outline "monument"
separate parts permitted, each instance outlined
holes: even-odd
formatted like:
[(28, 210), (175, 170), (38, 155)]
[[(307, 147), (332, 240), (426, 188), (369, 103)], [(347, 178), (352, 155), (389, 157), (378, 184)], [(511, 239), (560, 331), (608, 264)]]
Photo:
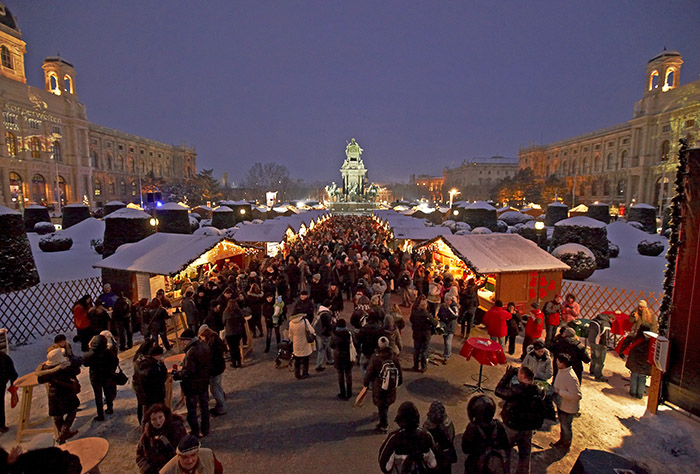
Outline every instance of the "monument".
[(342, 178), (342, 186), (338, 187), (334, 181), (331, 185), (326, 186), (326, 191), (333, 210), (337, 212), (362, 213), (375, 208), (378, 189), (377, 185), (367, 185), (366, 180), (367, 171), (361, 157), (363, 150), (353, 137), (346, 147), (345, 152), (346, 158), (340, 170)]

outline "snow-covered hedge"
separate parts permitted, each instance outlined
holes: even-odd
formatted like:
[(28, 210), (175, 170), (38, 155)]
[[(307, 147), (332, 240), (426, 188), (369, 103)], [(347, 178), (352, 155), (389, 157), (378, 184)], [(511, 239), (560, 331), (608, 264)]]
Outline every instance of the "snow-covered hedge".
[(476, 235), (479, 234), (491, 234), (492, 232), (489, 228), (485, 227), (475, 227), (471, 232), (471, 233)]
[(25, 208), (24, 213), (24, 220), (26, 232), (34, 232), (34, 226), (39, 222), (51, 222), (51, 221), (48, 209), (46, 207), (38, 205), (30, 205)]
[(219, 229), (215, 227), (211, 227), (207, 226), (208, 227), (201, 227), (194, 232), (192, 233), (195, 235), (216, 236), (220, 236), (224, 233)]
[(39, 239), (39, 248), (44, 252), (52, 252), (65, 251), (71, 248), (73, 243), (72, 238), (65, 236), (61, 236), (56, 233), (54, 233)]
[(54, 225), (50, 222), (37, 222), (34, 226), (34, 232), (40, 235), (45, 235), (50, 234), (56, 231), (56, 229)]
[(496, 224), (496, 229), (495, 227), (494, 231), (500, 233), (506, 233), (509, 227), (507, 223), (502, 220), (498, 220)]
[(664, 245), (662, 242), (656, 241), (643, 240), (637, 245), (637, 249), (640, 254), (646, 256), (657, 256), (661, 254), (664, 249)]
[(198, 219), (191, 214), (190, 213), (189, 220), (190, 229), (190, 233), (194, 233), (200, 227), (200, 223)]
[(577, 244), (565, 244), (556, 248), (552, 251), (552, 255), (571, 267), (570, 269), (564, 272), (563, 276), (565, 279), (578, 280), (584, 280), (592, 275), (596, 269), (596, 261), (592, 251), (584, 246)]
[(629, 223), (636, 222), (640, 224), (645, 232), (652, 234), (656, 234), (656, 207), (646, 204), (640, 203), (633, 206), (628, 209), (626, 217)]
[(555, 224), (551, 242), (551, 246), (555, 248), (566, 243), (578, 243), (588, 248), (594, 253), (597, 266), (600, 269), (609, 267), (609, 251), (606, 225), (600, 221), (586, 216), (578, 216), (560, 221)]
[(592, 204), (588, 206), (587, 216), (600, 221), (606, 224), (610, 223), (610, 205), (602, 203)]
[(66, 229), (90, 217), (90, 211), (89, 207), (83, 204), (70, 204), (63, 207), (62, 226), (63, 229)]
[(213, 210), (212, 217), (212, 226), (221, 229), (226, 229), (236, 224), (236, 218), (232, 209), (226, 206), (221, 206)]
[(500, 215), (499, 219), (505, 222), (508, 226), (513, 226), (520, 223), (523, 224), (534, 219), (532, 216), (515, 211), (506, 211)]
[(39, 283), (39, 276), (35, 264), (29, 241), (26, 234), (25, 226), (22, 215), (18, 212), (0, 205), (0, 263), (0, 293), (4, 293), (26, 289)]
[(90, 243), (91, 249), (92, 247), (95, 251), (95, 252), (101, 255), (102, 255), (104, 247), (103, 244), (103, 240), (101, 239), (91, 239)]
[(150, 223), (151, 216), (141, 210), (129, 208), (124, 208), (113, 212), (105, 217), (105, 229), (104, 238), (103, 257), (107, 257), (113, 254), (119, 246), (125, 243), (130, 243), (137, 242), (150, 235), (154, 232), (154, 228)]
[(190, 212), (190, 217), (191, 217), (197, 220), (198, 222), (202, 220), (202, 216), (198, 213), (196, 212)]
[(608, 245), (609, 249), (609, 254), (610, 258), (617, 258), (619, 255), (620, 250), (619, 247), (611, 242), (610, 241)]
[(560, 221), (568, 218), (568, 207), (562, 203), (556, 202), (548, 205), (544, 221), (546, 226), (552, 226), (556, 223)]
[(497, 212), (495, 208), (487, 203), (482, 201), (479, 201), (466, 206), (460, 210), (460, 216), (464, 222), (468, 223), (472, 228), (485, 227), (491, 230), (495, 230), (497, 225)]
[(112, 201), (107, 203), (104, 207), (103, 214), (103, 216), (106, 216), (118, 210), (126, 207), (126, 204), (120, 201)]
[(189, 218), (188, 209), (176, 203), (166, 203), (161, 207), (156, 209), (156, 213), (158, 221), (158, 231), (161, 232), (183, 234), (192, 234), (191, 227)]

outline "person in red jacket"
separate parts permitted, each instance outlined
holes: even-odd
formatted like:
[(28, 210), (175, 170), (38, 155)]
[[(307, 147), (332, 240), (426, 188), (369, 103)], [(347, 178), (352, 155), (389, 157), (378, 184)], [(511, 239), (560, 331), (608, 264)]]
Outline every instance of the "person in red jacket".
[(77, 301), (73, 307), (73, 315), (74, 325), (77, 331), (76, 339), (80, 340), (82, 352), (87, 352), (89, 348), (88, 344), (90, 340), (94, 335), (90, 328), (90, 321), (88, 317), (88, 313), (93, 307), (92, 299), (90, 295), (85, 295)]
[(525, 329), (525, 333), (522, 348), (522, 354), (519, 360), (522, 362), (527, 354), (527, 347), (535, 340), (541, 338), (544, 325), (544, 315), (535, 301), (531, 305), (531, 313), (528, 318)]
[(487, 311), (483, 318), (483, 322), (486, 326), (490, 339), (497, 342), (502, 346), (505, 344), (505, 338), (507, 334), (507, 321), (512, 318), (512, 314), (503, 308), (503, 304), (501, 300), (496, 300), (493, 307)]

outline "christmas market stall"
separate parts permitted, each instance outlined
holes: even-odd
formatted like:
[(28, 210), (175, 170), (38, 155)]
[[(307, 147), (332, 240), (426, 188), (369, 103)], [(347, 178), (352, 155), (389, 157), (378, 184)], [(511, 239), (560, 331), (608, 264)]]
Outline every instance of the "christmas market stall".
[(432, 257), (434, 264), (447, 265), (454, 278), (472, 278), (485, 283), (478, 291), (481, 310), (487, 311), (497, 299), (505, 304), (510, 301), (515, 302), (519, 310), (529, 310), (529, 303), (536, 302), (542, 305), (560, 292), (563, 272), (569, 269), (567, 265), (540, 248), (533, 242), (515, 234), (493, 234), (472, 235), (446, 235), (437, 237), (417, 247), (418, 253), (428, 252)]
[(241, 245), (258, 249), (268, 256), (275, 256), (280, 253), (286, 256), (285, 251), (288, 245), (293, 243), (298, 237), (291, 226), (283, 220), (270, 220), (260, 224), (252, 224), (252, 223), (240, 225), (237, 229), (228, 229), (227, 236), (232, 238)]
[(256, 255), (262, 255), (261, 251), (234, 242), (222, 236), (156, 233), (137, 242), (121, 245), (114, 254), (95, 264), (95, 268), (111, 269), (117, 272), (128, 274), (131, 284), (131, 301), (138, 301), (143, 298), (150, 300), (154, 297), (157, 290), (164, 289), (174, 307), (181, 298), (181, 289), (190, 283), (206, 280), (225, 265), (233, 263), (243, 267)]

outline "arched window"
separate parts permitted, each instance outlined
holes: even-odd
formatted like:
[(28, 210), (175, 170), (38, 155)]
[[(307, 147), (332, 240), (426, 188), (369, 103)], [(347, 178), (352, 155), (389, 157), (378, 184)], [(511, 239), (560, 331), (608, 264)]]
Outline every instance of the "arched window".
[(128, 157), (127, 160), (127, 171), (133, 173), (135, 172), (135, 162), (133, 158), (134, 157)]
[(37, 203), (45, 203), (47, 195), (46, 194), (46, 182), (44, 177), (39, 174), (35, 174), (32, 178), (31, 198)]
[(12, 58), (9, 50), (6, 46), (2, 45), (4, 46), (0, 46), (0, 59), (3, 67), (11, 69), (13, 69)]
[(140, 160), (140, 171), (141, 175), (145, 175), (146, 173), (146, 166), (144, 161), (142, 160)]
[(621, 153), (620, 158), (620, 168), (625, 168), (627, 165), (627, 160), (628, 152), (627, 150), (623, 150)]
[(131, 187), (131, 194), (132, 196), (136, 196), (137, 192), (137, 182), (132, 180), (130, 185)]
[(32, 137), (30, 141), (30, 145), (31, 157), (34, 158), (41, 158), (41, 142), (39, 138), (37, 137)]
[(123, 198), (124, 197), (127, 195), (127, 186), (125, 181), (121, 179), (120, 184), (120, 194)]
[(124, 160), (122, 156), (120, 155), (118, 155), (116, 164), (118, 170), (123, 171), (124, 169)]
[(73, 83), (72, 79), (68, 74), (64, 75), (64, 90), (72, 95), (73, 91)]
[(108, 191), (110, 195), (114, 195), (115, 193), (115, 182), (112, 180), (110, 180), (108, 184)]
[(608, 180), (604, 180), (603, 183), (603, 195), (608, 196), (610, 195), (610, 183)]
[(52, 144), (51, 152), (54, 160), (57, 162), (62, 162), (62, 159), (61, 146), (59, 141), (54, 141)]
[(601, 170), (601, 159), (599, 155), (597, 155), (595, 156), (594, 165), (594, 171), (596, 172), (600, 172)]
[(58, 184), (60, 195), (60, 199), (62, 205), (66, 202), (66, 183), (65, 178), (59, 175), (58, 178)]
[(59, 95), (61, 94), (61, 90), (58, 78), (55, 73), (51, 72), (50, 74), (49, 72), (49, 86), (50, 92), (55, 93), (53, 94)]
[(112, 168), (112, 157), (111, 155), (107, 155), (106, 160), (106, 165), (108, 170), (111, 170)]
[(16, 135), (13, 133), (8, 131), (6, 134), (6, 140), (8, 155), (12, 157), (17, 156), (18, 152), (18, 147)]
[(558, 173), (562, 176), (567, 175), (568, 173), (568, 162), (565, 160), (563, 160), (561, 164), (559, 169), (560, 173)]
[(649, 85), (649, 89), (650, 91), (658, 87), (659, 79), (659, 75), (658, 71), (654, 70), (651, 74), (650, 76)]
[(663, 88), (663, 92), (669, 90), (674, 87), (675, 73), (675, 69), (673, 68), (668, 68), (670, 69), (667, 69)]
[(617, 182), (617, 187), (616, 192), (617, 190), (617, 196), (620, 197), (624, 195), (625, 189), (625, 182), (624, 180), (621, 180)]
[(14, 172), (9, 172), (9, 187), (11, 199), (17, 208), (24, 203), (23, 187), (23, 183), (22, 179), (20, 175)]
[(670, 154), (670, 143), (668, 140), (664, 140), (664, 141), (661, 146), (660, 161), (668, 161)]
[(94, 182), (94, 194), (96, 197), (101, 196), (102, 192), (102, 184), (100, 180), (99, 179), (95, 179)]
[(588, 166), (589, 162), (587, 157), (583, 159), (582, 164), (582, 174), (587, 174), (589, 171)]
[(94, 149), (91, 153), (92, 165), (93, 168), (97, 169), (101, 168), (101, 164), (100, 162), (99, 155), (96, 150), (95, 152)]

